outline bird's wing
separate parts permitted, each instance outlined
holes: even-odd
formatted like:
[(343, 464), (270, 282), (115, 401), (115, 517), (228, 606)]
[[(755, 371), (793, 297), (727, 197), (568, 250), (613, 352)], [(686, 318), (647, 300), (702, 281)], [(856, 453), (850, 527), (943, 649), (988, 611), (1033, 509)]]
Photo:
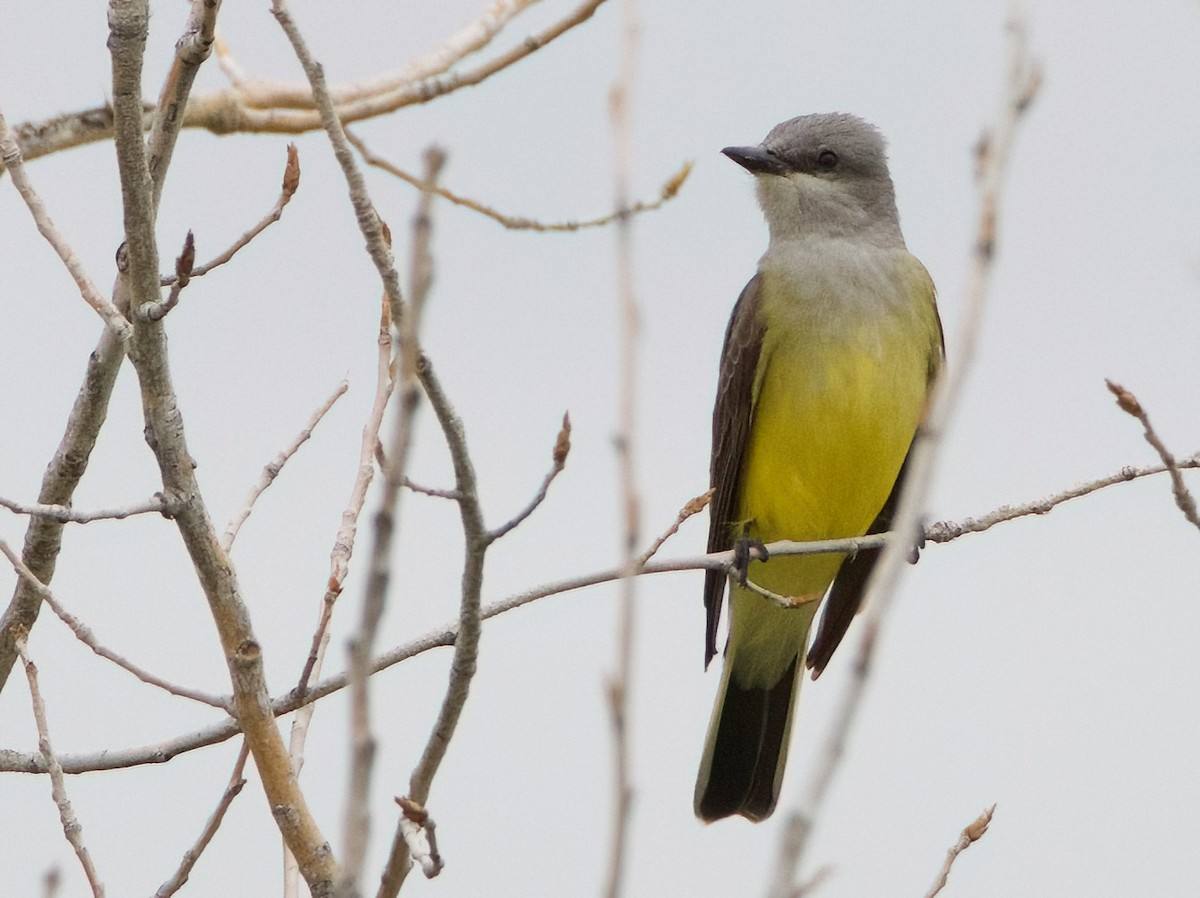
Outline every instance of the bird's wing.
[[(759, 315), (761, 276), (756, 274), (742, 291), (732, 313), (726, 332), (719, 368), (719, 376), (713, 418), (713, 434), (710, 479), (714, 491), (710, 506), (709, 552), (725, 551), (733, 546), (742, 464), (748, 441), (752, 422), (755, 378), (765, 330)], [(706, 572), (704, 599), (707, 616), (705, 666), (716, 655), (716, 638), (726, 580), (725, 572), (711, 569)]]

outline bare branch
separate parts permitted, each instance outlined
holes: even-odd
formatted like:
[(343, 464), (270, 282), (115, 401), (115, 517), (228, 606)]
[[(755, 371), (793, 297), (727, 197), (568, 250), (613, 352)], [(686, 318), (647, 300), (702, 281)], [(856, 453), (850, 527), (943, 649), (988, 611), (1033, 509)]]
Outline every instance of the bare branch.
[(195, 258), (194, 234), (189, 230), (186, 235), (182, 250), (176, 261), (174, 277), (167, 281), (171, 288), (167, 297), (141, 306), (138, 310), (138, 314), (143, 320), (154, 321), (162, 320), (179, 302), (181, 292), (188, 284), (192, 276)]
[(161, 494), (156, 494), (152, 498), (132, 505), (114, 508), (85, 511), (79, 511), (65, 505), (34, 503), (21, 503), (0, 496), (0, 507), (4, 507), (17, 514), (47, 518), (61, 524), (70, 523), (89, 523), (100, 520), (120, 520), (133, 516), (150, 513), (156, 513), (169, 516), (172, 507)]
[[(385, 297), (382, 307), (380, 327), (377, 340), (377, 377), (374, 401), (363, 429), (359, 460), (350, 498), (343, 512), (330, 557), (330, 574), (309, 653), (297, 685), (297, 691), (303, 693), (313, 677), (318, 676), (328, 638), (328, 628), (334, 606), (342, 591), (355, 545), (358, 523), (368, 489), (374, 477), (374, 448), (378, 445), (381, 422), (392, 392), (390, 315)], [(303, 737), (298, 747), (293, 740), (293, 763), (297, 763), (295, 751), (302, 750)]]
[(16, 648), (25, 668), (38, 734), (39, 752), (50, 774), (52, 793), (66, 838), (72, 847), (82, 867), (95, 898), (104, 898), (104, 889), (83, 838), (82, 827), (75, 815), (66, 791), (63, 770), (55, 755), (51, 744), (45, 707), (38, 684), (38, 671), (28, 654), (25, 638), (22, 634), (16, 641)]
[(220, 799), (217, 806), (211, 814), (195, 844), (186, 851), (180, 865), (170, 878), (161, 885), (155, 894), (155, 898), (168, 898), (179, 890), (187, 881), (199, 858), (211, 841), (223, 821), (226, 812), (234, 800), (241, 792), (246, 783), (243, 776), (244, 768), (249, 756), (249, 745), (244, 741), (230, 776), (229, 782)]
[(389, 241), (385, 233), (385, 227), (375, 210), (346, 138), (343, 123), (345, 116), (341, 110), (335, 111), (328, 91), (322, 66), (314, 59), (283, 0), (273, 0), (272, 11), (288, 39), (307, 76), (319, 117), (319, 121), (329, 137), (335, 156), (346, 180), (359, 227), (367, 243), (367, 250), (381, 278), (395, 324), (401, 325), (402, 297)]
[[(488, 7), (474, 20), (452, 35), (431, 53), (407, 63), (397, 71), (384, 73), (332, 88), (330, 94), (334, 104), (340, 106), (352, 101), (366, 98), (445, 73), (456, 63), (487, 46), (509, 21), (538, 0), (492, 0)], [(223, 71), (239, 91), (239, 98), (246, 107), (269, 108), (276, 107), (307, 109), (312, 108), (312, 94), (306, 85), (248, 78), (233, 59), (228, 47), (218, 42), (218, 58)]]
[[(371, 92), (359, 99), (336, 106), (338, 119), (347, 124), (388, 114), (406, 106), (425, 103), (463, 88), (474, 86), (541, 49), (565, 33), (590, 19), (604, 0), (587, 0), (561, 19), (536, 34), (527, 36), (508, 51), (470, 70), (400, 84), (393, 89)], [(322, 120), (310, 99), (302, 109), (291, 109), (283, 105), (266, 108), (253, 108), (242, 101), (242, 87), (195, 94), (188, 103), (182, 119), (182, 127), (201, 128), (220, 135), (243, 132), (299, 134), (322, 128)], [(98, 107), (40, 122), (23, 123), (15, 129), (24, 157), (30, 161), (41, 156), (113, 137), (113, 116), (110, 107)], [(334, 89), (334, 93), (358, 94), (353, 84)], [(143, 111), (144, 127), (150, 127), (152, 107), (146, 106)]]
[(739, 580), (739, 584), (776, 605), (786, 609), (792, 609), (821, 600), (821, 595), (800, 596), (792, 597), (779, 594), (771, 591), (746, 578), (745, 582)]
[(432, 497), (454, 501), (458, 502), (461, 498), (461, 494), (456, 490), (450, 489), (443, 489), (428, 487), (415, 483), (409, 478), (405, 476), (403, 486), (413, 492), (418, 493)]
[(222, 548), (226, 551), (230, 549), (241, 527), (250, 515), (257, 500), (274, 481), (290, 458), (295, 455), (301, 446), (310, 439), (316, 427), (332, 407), (349, 389), (348, 379), (343, 378), (332, 393), (312, 415), (300, 433), (269, 463), (265, 466), (259, 479), (249, 492), (242, 508), (227, 527), (221, 541)]
[(160, 291), (154, 226), (156, 198), (142, 136), (142, 66), (149, 15), (147, 0), (110, 0), (108, 44), (112, 58), (114, 127), (123, 203), (126, 252), (123, 266), (134, 323), (128, 349), (139, 380), (148, 437), (167, 493), (182, 498), (175, 520), (216, 624), (232, 684), (234, 714), (247, 738), (275, 821), (297, 859), (314, 896), (326, 898), (339, 868), (292, 774), (290, 761), (271, 712), (266, 688), (261, 645), (255, 637), (231, 560), (220, 544), (194, 475), (194, 464), (186, 442), (178, 401), (173, 387), (162, 323), (138, 317), (138, 309), (157, 300)]
[(455, 467), (456, 489), (464, 496), (459, 502), (465, 540), (461, 600), (455, 642), (455, 653), (442, 706), (421, 757), (410, 778), (408, 798), (423, 806), (427, 802), (432, 783), (454, 732), (467, 698), (470, 682), (475, 672), (482, 619), (481, 598), (484, 554), (489, 543), (479, 503), (475, 472), (469, 456), (463, 425), (450, 403), (428, 360), (423, 360), (420, 376), (431, 406), (442, 428)]
[(529, 230), (541, 232), (571, 232), (611, 224), (624, 214), (635, 214), (657, 210), (676, 196), (691, 172), (694, 163), (686, 162), (664, 183), (656, 201), (639, 201), (624, 209), (620, 209), (598, 217), (576, 221), (545, 223), (531, 218), (507, 215), (473, 199), (456, 194), (445, 188), (429, 185), (385, 159), (373, 153), (357, 135), (347, 130), (347, 137), (368, 164), (383, 170), (421, 190), (432, 190), (449, 202), (472, 210), (496, 221), (506, 228), (513, 230)]
[(633, 0), (624, 0), (621, 6), (621, 25), (618, 69), (609, 96), (609, 110), (615, 145), (614, 176), (616, 219), (616, 267), (620, 326), (617, 380), (618, 423), (614, 443), (617, 454), (618, 488), (621, 502), (622, 566), (616, 639), (617, 645), (616, 670), (608, 677), (607, 690), (613, 746), (613, 803), (610, 827), (610, 846), (604, 893), (607, 898), (618, 898), (621, 891), (633, 798), (630, 757), (629, 716), (636, 620), (635, 612), (636, 576), (639, 565), (637, 550), (640, 540), (640, 496), (636, 474), (634, 449), (636, 438), (636, 404), (638, 381), (637, 352), (640, 333), (640, 312), (635, 291), (632, 246), (631, 188), (633, 164), (632, 95), (634, 87), (638, 29)]
[[(172, 66), (164, 83), (151, 122), (147, 150), (148, 168), (153, 187), (152, 206), (157, 209), (166, 175), (191, 94), (191, 89), (200, 67), (210, 54), (214, 39), (216, 22), (221, 0), (190, 0), (189, 13), (182, 35), (176, 43), (176, 52)], [(121, 0), (114, 0), (114, 10)], [(126, 106), (127, 112), (132, 113), (132, 107)]]
[[(71, 410), (63, 435), (43, 476), (38, 496), (39, 505), (67, 508), (77, 486), (85, 471), (100, 430), (105, 420), (109, 401), (124, 354), (123, 342), (106, 327), (89, 359), (84, 380)], [(9, 604), (0, 620), (0, 691), (6, 681), (16, 656), (15, 638), (18, 633), (29, 633), (36, 621), (41, 605), (40, 593), (23, 578), (18, 581)], [(54, 516), (34, 516), (27, 529), (22, 554), (23, 561), (41, 582), (48, 583), (52, 579), (61, 543), (63, 523)]]
[[(86, 376), (75, 402), (64, 434), (42, 480), (39, 503), (67, 505), (86, 467), (99, 430), (104, 422), (111, 392), (124, 355), (124, 343), (130, 334), (128, 322), (120, 312), (128, 309), (128, 288), (124, 278), (118, 278), (112, 295), (116, 318), (105, 309), (107, 327), (89, 361)], [(185, 33), (178, 43), (176, 62), (158, 108), (144, 105), (137, 111), (131, 105), (141, 99), (122, 98), (125, 114), (140, 118), (140, 129), (151, 128), (149, 175), (156, 205), (181, 119), (179, 112), (187, 103), (195, 71), (203, 60), (219, 7), (219, 0), (192, 0)], [(114, 109), (107, 107), (74, 116), (57, 117), (43, 128), (20, 127), (18, 137), (23, 147), (50, 147), (63, 140), (63, 146), (76, 145), (113, 136)], [(0, 623), (0, 689), (4, 685), (15, 657), (14, 634), (32, 629), (41, 605), (36, 593), (20, 582)], [(22, 558), (43, 582), (51, 581), (61, 544), (61, 523), (47, 519), (34, 519), (27, 530)], [(83, 270), (75, 261), (72, 273), (84, 293)], [(6, 168), (14, 159), (6, 146), (0, 153)], [(116, 3), (113, 8), (119, 21), (124, 19), (124, 4)], [(0, 122), (0, 138), (9, 132)], [(93, 301), (103, 298), (91, 288)]]
[(942, 867), (933, 885), (924, 898), (936, 898), (946, 884), (953, 864), (958, 856), (986, 833), (992, 819), (996, 806), (994, 804), (982, 812), (973, 822), (963, 829), (956, 843), (949, 851)]
[(490, 544), (510, 532), (530, 516), (545, 499), (552, 482), (564, 468), (570, 449), (570, 440), (571, 426), (568, 412), (564, 413), (561, 426), (552, 455), (552, 466), (532, 500), (515, 516), (504, 524), (487, 532), (484, 536)]
[[(1031, 515), (1045, 515), (1061, 504), (1111, 486), (1132, 481), (1147, 476), (1166, 472), (1170, 469), (1165, 464), (1139, 467), (1127, 466), (1111, 475), (1093, 480), (1034, 501), (1015, 505), (1003, 505), (989, 513), (976, 517), (969, 517), (957, 522), (949, 521), (937, 522), (926, 527), (926, 538), (929, 542), (942, 543), (949, 542), (965, 534), (983, 532), (998, 524)], [(1176, 460), (1175, 466), (1179, 469), (1200, 469), (1200, 452), (1191, 456)]]
[[(190, 278), (196, 278), (206, 275), (214, 269), (229, 262), (236, 254), (272, 224), (280, 220), (283, 211), (294, 195), (300, 183), (300, 170), (297, 147), (289, 143), (287, 147), (287, 158), (280, 194), (271, 210), (255, 225), (245, 233), (227, 249), (209, 262), (190, 271)], [(169, 286), (176, 283), (180, 277), (178, 270), (175, 276), (161, 278), (162, 285)]]
[[(401, 494), (420, 396), (419, 368), (421, 364), (418, 330), (428, 291), (432, 283), (432, 264), (429, 247), (431, 194), (423, 194), (414, 222), (410, 294), (413, 304), (405, 308), (398, 289), (386, 293), (387, 309), (399, 331), (397, 359), (391, 364), (391, 370), (399, 369), (398, 407), (390, 448), (390, 461), (383, 466), (384, 488), (375, 521), (370, 570), (359, 628), (349, 645), (351, 698), (352, 758), (345, 814), (347, 873), (338, 890), (347, 895), (356, 894), (361, 880), (369, 830), (368, 795), (375, 745), (370, 729), (368, 691), (371, 657), (390, 582), (390, 558)], [(435, 182), (446, 157), (435, 146), (426, 151), (427, 179)], [(352, 164), (346, 171), (347, 176), (362, 177)]]
[(638, 558), (637, 562), (639, 568), (643, 568), (647, 563), (672, 536), (677, 532), (684, 521), (698, 513), (708, 506), (715, 490), (711, 488), (704, 493), (688, 501), (681, 509), (675, 520)]
[[(227, 740), (241, 732), (232, 718), (152, 745), (60, 756), (63, 769), (67, 775), (169, 762), (178, 755)], [(1003, 506), (987, 514), (956, 522), (939, 522), (929, 527), (929, 542), (948, 543), (966, 534), (981, 532), (1006, 521), (1035, 514), (1045, 514), (1055, 506), (1106, 487), (1166, 471), (1162, 465), (1142, 468), (1124, 467), (1120, 472), (1033, 502)], [(480, 609), (480, 620), (487, 620), (548, 597), (621, 579), (625, 569), (621, 566), (547, 583), (487, 604)], [(459, 622), (453, 621), (398, 646), (373, 659), (370, 670), (374, 674), (436, 648), (454, 646)], [(781, 541), (765, 546), (771, 556), (850, 553), (885, 546), (891, 535), (877, 534), (856, 538), (804, 543)], [(278, 717), (305, 707), (347, 687), (348, 676), (343, 672), (320, 682), (307, 691), (294, 689), (271, 701), (271, 712)], [(728, 571), (734, 560), (733, 550), (707, 555), (650, 561), (640, 567), (639, 575), (713, 569)], [(44, 774), (47, 767), (34, 755), (0, 748), (0, 772)], [(1180, 460), (1181, 468), (1200, 468), (1200, 455)]]
[(1200, 521), (1195, 500), (1188, 490), (1183, 480), (1179, 463), (1158, 435), (1151, 424), (1147, 413), (1134, 395), (1120, 385), (1106, 379), (1107, 388), (1116, 396), (1118, 406), (1124, 411), (1139, 420), (1144, 430), (1144, 438), (1158, 454), (1170, 475), (1176, 504), (1189, 522), (1200, 530)]
[(38, 230), (57, 254), (75, 282), (83, 298), (115, 334), (123, 340), (128, 338), (129, 323), (111, 302), (99, 292), (87, 274), (74, 250), (57, 228), (25, 172), (21, 150), (2, 113), (0, 113), (0, 158), (14, 185), (32, 216)]
[(190, 699), (226, 711), (230, 708), (225, 698), (174, 684), (134, 664), (115, 652), (103, 646), (97, 641), (88, 627), (64, 609), (47, 586), (41, 582), (4, 540), (0, 539), (0, 552), (9, 560), (17, 574), (29, 584), (52, 610), (71, 630), (77, 639), (98, 655), (112, 662), (144, 682), (162, 689), (174, 695)]

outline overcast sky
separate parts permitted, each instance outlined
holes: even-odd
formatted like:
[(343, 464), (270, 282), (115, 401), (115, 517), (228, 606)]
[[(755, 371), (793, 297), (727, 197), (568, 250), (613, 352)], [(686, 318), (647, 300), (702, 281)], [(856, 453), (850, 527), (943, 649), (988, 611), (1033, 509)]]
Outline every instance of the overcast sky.
[[(1199, 798), (1200, 546), (1161, 476), (1121, 486), (926, 552), (908, 572), (881, 642), (866, 703), (810, 850), (810, 865), (833, 868), (818, 896), (924, 895), (962, 826), (996, 802), (993, 829), (956, 864), (946, 896), (1190, 896), (1200, 890), (1200, 859), (1192, 835)], [(1028, 4), (1044, 85), (1017, 138), (981, 344), (945, 446), (927, 516), (956, 521), (1155, 460), (1135, 421), (1117, 410), (1102, 381), (1112, 377), (1136, 393), (1177, 455), (1200, 450), (1200, 7), (1187, 0), (1145, 3)], [(686, 159), (697, 165), (679, 198), (635, 222), (636, 289), (642, 312), (636, 453), (645, 543), (669, 525), (683, 502), (706, 489), (711, 408), (720, 341), (731, 306), (766, 243), (749, 176), (718, 153), (724, 145), (757, 143), (777, 121), (814, 111), (856, 112), (886, 134), (905, 238), (936, 280), (952, 366), (976, 208), (972, 147), (997, 110), (1004, 68), (1004, 3), (639, 2), (634, 193), (648, 199)], [(259, 504), (232, 552), (276, 694), (291, 687), (304, 660), (372, 391), (379, 289), (325, 137), (299, 136), (303, 185), (284, 217), (232, 264), (191, 286), (166, 323), (181, 406), (206, 500), (219, 527), (237, 511), (249, 486), (344, 375), (351, 389)], [(529, 499), (546, 470), (563, 410), (575, 423), (573, 453), (543, 508), (489, 554), (485, 601), (617, 562), (621, 528), (614, 449), (618, 325), (613, 233), (515, 234), (472, 212), (439, 204), (434, 228), (437, 277), (426, 320), (425, 345), (467, 427), (489, 523), (503, 522)], [(616, 587), (604, 586), (547, 599), (486, 623), (472, 696), (429, 802), (447, 865), (440, 879), (406, 886), (417, 895), (596, 895), (604, 879), (612, 798), (605, 682), (615, 663)], [(590, 22), (485, 84), (357, 128), (373, 150), (414, 171), (431, 141), (448, 149), (445, 185), (509, 213), (550, 221), (592, 217), (612, 207), (613, 145), (606, 105), (619, 51), (619, 0), (610, 0)], [(756, 827), (738, 819), (704, 827), (692, 817), (692, 786), (719, 673), (703, 673), (702, 575), (683, 572), (639, 581), (631, 728), (635, 796), (626, 896), (763, 894), (786, 814)], [(0, 496), (32, 502), (101, 329), (6, 181), (0, 183)], [(68, 527), (53, 590), (107, 644), (169, 679), (224, 693), (229, 682), (209, 614), (173, 525), (151, 518)], [(223, 790), (239, 742), (235, 740), (157, 766), (68, 778), (76, 813), (110, 895), (149, 894), (170, 874)], [(213, 710), (159, 693), (92, 655), (46, 610), (32, 637), (56, 749), (64, 754), (155, 743), (219, 719)], [(288, 139), (184, 132), (166, 186), (158, 233), (165, 266), (192, 228), (201, 260), (219, 252), (272, 205)], [(12, 124), (103, 104), (110, 92), (104, 5), (50, 0), (18, 27), (0, 28), (0, 107)], [(293, 5), (296, 17), (335, 84), (400, 66), (476, 15), (477, 1)], [(456, 616), (461, 539), (456, 509), (444, 500), (406, 495), (383, 644), (395, 646)], [(381, 863), (402, 793), (439, 703), (451, 654), (443, 648), (375, 678), (378, 737), (371, 870)], [(112, 144), (98, 144), (30, 163), (29, 174), (98, 285), (111, 285), (121, 216)], [(2, 776), (4, 894), (37, 895), (46, 869), (61, 867), (66, 896), (87, 891), (42, 776)], [(186, 888), (191, 895), (277, 894), (279, 842), (254, 773)], [(137, 384), (127, 366), (76, 506), (91, 509), (143, 500), (161, 485), (142, 433)], [(346, 741), (344, 700), (319, 705), (302, 780), (323, 831), (339, 848)], [(265, 1), (223, 7), (219, 30), (250, 74), (297, 80), (301, 73)], [(804, 685), (781, 807), (794, 803), (848, 678), (845, 646), (820, 681)], [(25, 679), (15, 670), (0, 698), (0, 748), (36, 749)], [(415, 191), (375, 171), (368, 182), (405, 262)], [(186, 6), (155, 2), (145, 92), (157, 95)], [(422, 484), (451, 485), (445, 448), (426, 408), (409, 473)], [(360, 560), (339, 606), (328, 670), (338, 671), (363, 592)], [(495, 53), (572, 8), (546, 0), (497, 39)], [(687, 522), (662, 555), (698, 554), (706, 539), (705, 517)], [(0, 537), (19, 547), (27, 521), (2, 511)], [(197, 89), (225, 85), (210, 63)]]

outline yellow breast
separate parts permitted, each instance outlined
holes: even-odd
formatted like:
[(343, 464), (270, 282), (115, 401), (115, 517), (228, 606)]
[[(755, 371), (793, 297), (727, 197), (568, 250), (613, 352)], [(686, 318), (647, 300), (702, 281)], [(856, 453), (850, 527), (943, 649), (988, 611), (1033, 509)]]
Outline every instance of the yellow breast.
[[(739, 519), (750, 524), (750, 535), (765, 542), (780, 539), (811, 540), (863, 535), (877, 516), (892, 489), (920, 419), (926, 397), (931, 346), (929, 331), (910, 307), (844, 305), (834, 310), (797, 303), (794, 295), (767, 280), (761, 311), (767, 326), (757, 375), (751, 431), (741, 475)], [(824, 591), (836, 574), (842, 555), (777, 560), (755, 572), (765, 587), (791, 596)]]

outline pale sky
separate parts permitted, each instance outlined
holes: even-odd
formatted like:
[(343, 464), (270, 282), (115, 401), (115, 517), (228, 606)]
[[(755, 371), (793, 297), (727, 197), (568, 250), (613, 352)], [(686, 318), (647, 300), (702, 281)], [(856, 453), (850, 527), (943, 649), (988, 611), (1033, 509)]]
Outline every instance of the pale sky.
[[(809, 852), (809, 870), (831, 866), (820, 898), (925, 895), (957, 833), (987, 805), (998, 805), (990, 832), (958, 860), (943, 896), (1192, 896), (1200, 890), (1200, 858), (1191, 835), (1200, 794), (1198, 541), (1160, 476), (1117, 487), (944, 546), (930, 546), (905, 578), (877, 652), (869, 694)], [(1155, 460), (1135, 421), (1114, 407), (1105, 376), (1133, 390), (1178, 456), (1199, 449), (1197, 349), (1200, 339), (1200, 7), (1186, 0), (1139, 6), (1029, 3), (1033, 45), (1045, 83), (1016, 140), (981, 343), (944, 449), (927, 517), (957, 521)], [(886, 134), (905, 238), (936, 280), (952, 366), (974, 224), (973, 145), (997, 111), (1004, 68), (1004, 3), (639, 2), (634, 192), (647, 200), (686, 159), (696, 168), (677, 200), (635, 221), (636, 287), (642, 315), (636, 448), (644, 543), (669, 526), (681, 504), (706, 488), (715, 368), (728, 312), (767, 241), (749, 176), (718, 153), (724, 145), (757, 143), (776, 122), (811, 111), (855, 112)], [(292, 686), (308, 648), (371, 397), (379, 290), (324, 134), (299, 136), (303, 184), (283, 218), (226, 268), (193, 284), (167, 320), (176, 383), (200, 482), (218, 527), (235, 514), (254, 479), (345, 375), (351, 389), (256, 507), (233, 552), (275, 694)], [(543, 508), (489, 553), (484, 601), (617, 563), (621, 540), (615, 452), (618, 317), (613, 233), (514, 234), (468, 210), (437, 205), (434, 283), (424, 343), (467, 427), (489, 524), (506, 520), (530, 498), (546, 470), (563, 410), (575, 423), (573, 452)], [(414, 876), (406, 895), (597, 895), (604, 882), (612, 792), (605, 682), (615, 663), (616, 586), (555, 596), (486, 623), (471, 698), (429, 801), (447, 868), (431, 883)], [(626, 897), (763, 895), (782, 831), (846, 683), (857, 626), (822, 679), (803, 688), (780, 812), (766, 824), (696, 822), (691, 792), (719, 671), (703, 672), (702, 575), (682, 572), (639, 581), (631, 734), (634, 798)], [(431, 141), (448, 149), (445, 185), (506, 212), (550, 221), (592, 217), (612, 207), (613, 145), (605, 99), (617, 68), (619, 0), (610, 0), (590, 22), (485, 84), (357, 128), (374, 151), (413, 171)], [(4, 178), (1, 182), (0, 497), (32, 502), (101, 328)], [(53, 591), (106, 644), (170, 679), (225, 693), (229, 682), (209, 614), (173, 525), (149, 517), (68, 527)], [(240, 743), (235, 740), (160, 765), (67, 778), (69, 793), (109, 895), (151, 894), (172, 871), (217, 801)], [(142, 685), (87, 650), (45, 609), (32, 638), (56, 750), (64, 754), (155, 743), (216, 721), (217, 713)], [(190, 227), (203, 260), (226, 246), (275, 201), (288, 138), (184, 132), (166, 186), (158, 234), (165, 267)], [(103, 104), (110, 90), (104, 6), (57, 1), (0, 34), (0, 108), (12, 124)], [(437, 4), (293, 4), (296, 17), (334, 84), (393, 68), (434, 47), (482, 6), (458, 0)], [(461, 553), (457, 509), (443, 500), (406, 495), (382, 645), (396, 645), (455, 618)], [(442, 648), (374, 678), (378, 740), (369, 871), (382, 864), (402, 793), (440, 702), (451, 653)], [(31, 163), (28, 173), (98, 286), (111, 285), (121, 218), (112, 144), (98, 144)], [(2, 775), (4, 895), (37, 895), (46, 869), (61, 868), (64, 896), (87, 892), (42, 776)], [(254, 773), (183, 895), (277, 895), (279, 841)], [(143, 435), (136, 381), (127, 366), (76, 507), (95, 508), (141, 501), (161, 486)], [(321, 702), (301, 779), (323, 832), (340, 849), (346, 743), (344, 699)], [(298, 80), (300, 71), (265, 1), (222, 8), (220, 32), (250, 74)], [(32, 751), (37, 743), (24, 677), (16, 669), (0, 697), (0, 747)], [(371, 195), (396, 236), (404, 276), (415, 190), (371, 171)], [(186, 7), (154, 2), (145, 94), (156, 95)], [(426, 407), (409, 473), (422, 484), (450, 486), (446, 449)], [(363, 592), (361, 554), (338, 609), (327, 672), (338, 671)], [(546, 0), (495, 40), (496, 53), (572, 8)], [(700, 553), (707, 528), (700, 516), (666, 545), (663, 558)], [(19, 548), (26, 520), (3, 511), (0, 537)], [(210, 63), (198, 89), (225, 85)]]

